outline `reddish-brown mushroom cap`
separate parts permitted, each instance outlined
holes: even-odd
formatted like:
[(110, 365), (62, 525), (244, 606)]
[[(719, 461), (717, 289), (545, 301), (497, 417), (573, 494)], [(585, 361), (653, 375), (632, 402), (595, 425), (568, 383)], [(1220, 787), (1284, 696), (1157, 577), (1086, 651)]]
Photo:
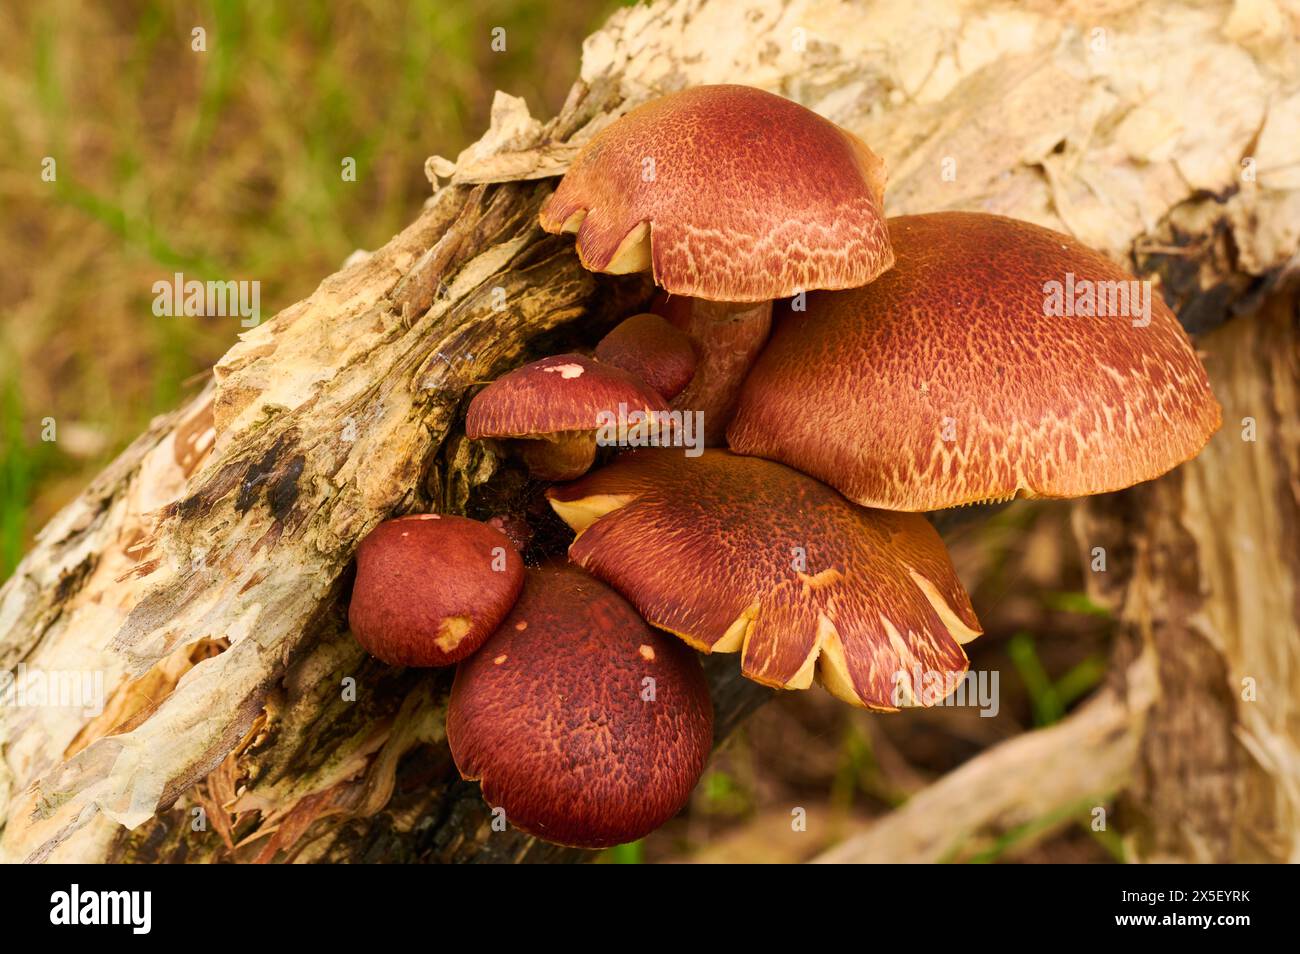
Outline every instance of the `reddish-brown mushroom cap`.
[(608, 333), (597, 345), (594, 353), (597, 360), (628, 372), (652, 387), (666, 400), (671, 400), (689, 384), (696, 370), (696, 354), (688, 336), (659, 315), (644, 313), (628, 317)]
[[(846, 702), (890, 710), (902, 704), (933, 704), (951, 691), (968, 664), (960, 644), (980, 634), (980, 626), (938, 535), (922, 516), (861, 509), (814, 479), (770, 461), (711, 450), (691, 461), (670, 448), (632, 451), (575, 483), (547, 490), (554, 509), (579, 535), (568, 551), (571, 559), (627, 596), (651, 624), (670, 631), (701, 651), (741, 652), (743, 674), (761, 683), (786, 688), (807, 688), (816, 672), (824, 687)], [(941, 686), (942, 695), (927, 694), (927, 687)]]
[(621, 403), (631, 410), (663, 411), (668, 407), (656, 391), (627, 372), (579, 354), (562, 354), (545, 358), (522, 366), (497, 379), (477, 394), (468, 408), (465, 426), (467, 436), (473, 439), (488, 437), (522, 438), (576, 431), (596, 430), (601, 424), (600, 415), (606, 412), (617, 413)]
[(565, 354), (544, 358), (516, 369), (491, 383), (474, 397), (467, 412), (465, 427), (468, 438), (508, 438), (533, 439), (522, 447), (531, 471), (540, 478), (554, 480), (569, 479), (586, 471), (594, 459), (597, 429), (601, 427), (604, 414), (617, 423), (622, 415), (663, 413), (669, 408), (657, 391), (627, 372), (578, 354)]
[[(808, 295), (806, 314), (785, 311), (744, 385), (727, 437), (733, 450), (784, 462), (831, 484), (860, 504), (899, 510), (929, 510), (1018, 496), (1069, 497), (1117, 490), (1158, 476), (1197, 454), (1220, 424), (1221, 411), (1188, 338), (1158, 293), (1149, 287), (1149, 320), (1135, 308), (1144, 292), (1124, 269), (1065, 235), (1017, 220), (976, 213), (937, 213), (890, 220), (897, 266), (861, 290)], [(1099, 287), (1113, 312), (1131, 292), (1129, 314), (1091, 317), (1078, 313), (1058, 314), (1056, 292), (1080, 294)]]
[(578, 154), (558, 188), (541, 210), (540, 223), (548, 232), (577, 232), (577, 252), (588, 270), (619, 273), (652, 269), (656, 283), (669, 292), (717, 301), (748, 302), (784, 297), (811, 288), (852, 288), (869, 282), (893, 262), (883, 218), (884, 165), (864, 143), (832, 122), (789, 100), (751, 87), (723, 85), (694, 87), (644, 104), (596, 135)]
[(509, 824), (547, 841), (584, 848), (602, 848), (636, 840), (664, 823), (682, 808), (705, 766), (712, 741), (712, 708), (699, 660), (685, 646), (651, 629), (618, 593), (572, 566), (552, 565), (528, 570), (524, 590), (513, 611), (480, 652), (459, 667), (448, 707), (447, 736), (455, 762), (464, 778), (480, 781), (486, 802), (503, 809)]
[(523, 562), (513, 545), (499, 530), (477, 521), (453, 515), (421, 514), (383, 522), (364, 538), (357, 550), (357, 573), (349, 609), (349, 624), (357, 639), (368, 652), (390, 665), (448, 666), (470, 655), (489, 637), (516, 601), (523, 583)]

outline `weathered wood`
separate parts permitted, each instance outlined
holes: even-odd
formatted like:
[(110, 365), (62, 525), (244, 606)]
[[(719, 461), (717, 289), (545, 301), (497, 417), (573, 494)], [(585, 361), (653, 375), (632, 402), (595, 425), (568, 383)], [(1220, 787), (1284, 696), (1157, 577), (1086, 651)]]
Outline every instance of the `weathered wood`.
[[(509, 833), (490, 833), (472, 787), (455, 781), (440, 734), (445, 675), (389, 671), (364, 658), (342, 630), (341, 599), (355, 542), (380, 519), (421, 506), (483, 511), (531, 505), (529, 486), (485, 448), (459, 439), (459, 413), (470, 390), (537, 352), (585, 341), (646, 297), (641, 281), (595, 279), (580, 268), (568, 242), (541, 234), (534, 213), (581, 140), (651, 94), (701, 82), (747, 82), (795, 97), (863, 136), (891, 167), (891, 212), (980, 207), (1061, 228), (1160, 279), (1199, 328), (1213, 325), (1276, 286), (1296, 253), (1300, 195), (1300, 102), (1294, 29), (1272, 4), (1014, 5), (985, 1), (936, 3), (920, 29), (912, 0), (869, 4), (760, 0), (668, 0), (621, 11), (585, 44), (582, 74), (559, 117), (541, 124), (514, 99), (499, 96), (488, 134), (454, 163), (434, 158), (429, 170), (446, 180), (410, 228), (325, 281), (313, 295), (246, 335), (216, 366), (213, 383), (182, 409), (156, 423), (50, 525), (0, 594), (0, 662), (102, 671), (108, 706), (99, 716), (52, 708), (0, 710), (0, 857), (7, 860), (304, 859), (546, 860), (572, 855)], [(737, 679), (716, 678), (722, 726), (733, 724), (756, 697)], [(343, 679), (356, 679), (356, 702), (343, 701)], [(205, 811), (206, 831), (191, 830), (196, 807)]]
[(1117, 610), (1120, 623), (1120, 661), (1148, 654), (1156, 661), (1158, 696), (1143, 726), (1135, 776), (1121, 802), (1120, 828), (1131, 834), (1133, 855), (1147, 861), (1242, 862), (1300, 862), (1300, 313), (1295, 296), (1270, 298), (1259, 315), (1229, 324), (1203, 339), (1212, 383), (1224, 409), (1224, 427), (1198, 459), (1163, 480), (1077, 506), (1078, 537), (1090, 555), (1095, 546), (1106, 550), (1107, 573), (1091, 574), (1095, 594)]

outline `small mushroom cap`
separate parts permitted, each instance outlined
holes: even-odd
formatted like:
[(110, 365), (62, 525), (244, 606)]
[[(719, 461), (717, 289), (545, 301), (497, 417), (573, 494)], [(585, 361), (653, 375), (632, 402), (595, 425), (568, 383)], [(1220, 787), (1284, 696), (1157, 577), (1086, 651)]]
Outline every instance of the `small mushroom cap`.
[(509, 824), (547, 841), (584, 848), (603, 848), (636, 840), (664, 823), (682, 808), (703, 770), (712, 742), (712, 708), (704, 675), (695, 654), (676, 641), (651, 629), (625, 600), (608, 587), (572, 566), (554, 564), (528, 571), (524, 591), (510, 615), (481, 651), (458, 668), (448, 708), (447, 735), (455, 762), (464, 778), (480, 781), (485, 801), (504, 810)]
[(627, 371), (654, 388), (666, 400), (670, 400), (681, 392), (690, 382), (695, 373), (697, 360), (695, 351), (688, 336), (659, 315), (644, 313), (629, 317), (608, 333), (596, 346), (595, 357), (603, 363)]
[(868, 282), (893, 263), (883, 217), (884, 164), (860, 139), (799, 104), (761, 90), (735, 85), (695, 87), (648, 102), (608, 126), (582, 148), (556, 191), (542, 208), (539, 222), (549, 232), (577, 231), (577, 253), (588, 270), (618, 272), (652, 269), (656, 283), (671, 293), (719, 301), (758, 301), (792, 295), (805, 289), (857, 287)]
[[(756, 681), (781, 688), (807, 689), (815, 672), (828, 691), (853, 704), (889, 710), (904, 704), (933, 704), (951, 692), (968, 665), (961, 645), (982, 631), (938, 534), (922, 516), (861, 509), (818, 481), (774, 462), (709, 449), (692, 461), (673, 448), (636, 450), (575, 482), (547, 490), (555, 511), (580, 534), (569, 549), (569, 558), (626, 595), (652, 625), (671, 631), (700, 651), (742, 652), (742, 673)], [(942, 695), (927, 695), (927, 688), (941, 685)]]
[(523, 584), (523, 562), (506, 535), (486, 524), (455, 515), (424, 514), (407, 516), (381, 523), (364, 538), (357, 550), (357, 573), (348, 614), (352, 633), (367, 651), (389, 665), (433, 667), (450, 665), (472, 654), (493, 632), (513, 605)]
[(1077, 296), (1090, 282), (1128, 293), (1141, 286), (1119, 266), (1066, 235), (1010, 218), (954, 211), (890, 219), (897, 266), (869, 286), (851, 291), (808, 295), (806, 313), (780, 312), (773, 335), (743, 386), (727, 440), (734, 451), (779, 460), (829, 483), (860, 504), (899, 510), (932, 510), (1017, 496), (1064, 498), (1113, 491), (1156, 477), (1196, 455), (1220, 425), (1221, 413), (1202, 367), (1173, 313), (1149, 284), (1150, 324), (1129, 299), (1132, 315), (1054, 315), (1053, 291), (1071, 281)]
[(617, 416), (621, 403), (630, 411), (667, 411), (667, 404), (654, 389), (627, 372), (579, 354), (563, 354), (545, 358), (519, 367), (494, 381), (475, 396), (467, 412), (465, 427), (468, 438), (528, 438), (574, 431), (597, 430), (602, 412)]

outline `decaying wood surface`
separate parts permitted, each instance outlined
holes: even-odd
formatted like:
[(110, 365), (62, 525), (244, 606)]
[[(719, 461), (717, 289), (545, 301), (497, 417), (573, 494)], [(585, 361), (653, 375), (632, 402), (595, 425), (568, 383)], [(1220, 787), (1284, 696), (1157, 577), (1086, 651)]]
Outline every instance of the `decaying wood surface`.
[(1109, 572), (1093, 575), (1093, 590), (1119, 612), (1121, 660), (1147, 654), (1155, 662), (1159, 695), (1146, 719), (1133, 780), (1120, 800), (1120, 828), (1132, 835), (1134, 855), (1145, 860), (1207, 862), (1300, 862), (1300, 306), (1294, 298), (1277, 296), (1249, 320), (1235, 321), (1204, 337), (1203, 346), (1214, 358), (1210, 377), (1224, 409), (1224, 427), (1198, 459), (1166, 479), (1131, 490), (1113, 500), (1093, 499), (1076, 507), (1079, 540), (1085, 548), (1105, 547)]
[[(103, 713), (50, 707), (0, 709), (0, 860), (560, 860), (576, 854), (492, 827), (475, 787), (457, 781), (441, 736), (448, 674), (390, 670), (366, 659), (345, 631), (341, 603), (354, 545), (380, 519), (419, 507), (486, 512), (527, 503), (528, 488), (485, 447), (462, 439), (458, 418), (472, 389), (530, 356), (594, 336), (647, 297), (643, 281), (597, 279), (581, 270), (569, 242), (542, 234), (535, 212), (581, 141), (653, 94), (704, 82), (748, 82), (797, 99), (861, 135), (889, 164), (891, 213), (975, 207), (1062, 228), (1154, 278), (1194, 331), (1258, 309), (1295, 269), (1300, 220), (1300, 86), (1296, 7), (1265, 0), (1186, 7), (1176, 3), (813, 2), (668, 0), (619, 12), (585, 43), (582, 73), (558, 118), (534, 121), (521, 101), (499, 94), (488, 133), (455, 161), (430, 159), (437, 190), (415, 221), (387, 245), (326, 279), (312, 295), (241, 338), (200, 395), (156, 422), (47, 527), (0, 595), (0, 667), (101, 672), (107, 699)], [(1221, 609), (1196, 587), (1241, 576), (1240, 547), (1228, 539), (1248, 502), (1223, 499), (1220, 473), (1257, 481), (1275, 500), (1300, 443), (1280, 425), (1254, 447), (1273, 455), (1267, 472), (1244, 466), (1224, 443), (1181, 477), (1088, 505), (1080, 539), (1100, 539), (1108, 519), (1122, 553), (1127, 515), (1152, 542), (1112, 581), (1131, 653), (1117, 672), (1117, 700), (1134, 659), (1144, 659), (1187, 692), (1212, 691), (1219, 762), (1206, 766), (1178, 753), (1179, 711), (1205, 703), (1169, 692), (1142, 707), (1130, 810), (1183, 815), (1142, 820), (1142, 852), (1150, 856), (1275, 856), (1296, 851), (1295, 560), (1276, 570), (1257, 553), (1259, 572), (1286, 577), (1264, 602), (1245, 599)], [(1248, 767), (1238, 789), (1254, 820), (1272, 812), (1276, 825), (1207, 838), (1218, 817), (1188, 818), (1211, 800), (1215, 766)], [(1226, 372), (1246, 377), (1281, 338), (1229, 329), (1214, 333), (1216, 389)], [(762, 698), (722, 659), (709, 661), (723, 734)], [(1254, 394), (1257, 418), (1281, 421), (1296, 394), (1276, 382), (1296, 369), (1270, 354), (1271, 386)], [(1258, 675), (1261, 701), (1248, 709), (1225, 697), (1237, 675)], [(1269, 632), (1264, 609), (1291, 605), (1291, 628)], [(1220, 663), (1181, 662), (1179, 648), (1199, 641)], [(1195, 543), (1196, 570), (1178, 564), (1180, 535)]]

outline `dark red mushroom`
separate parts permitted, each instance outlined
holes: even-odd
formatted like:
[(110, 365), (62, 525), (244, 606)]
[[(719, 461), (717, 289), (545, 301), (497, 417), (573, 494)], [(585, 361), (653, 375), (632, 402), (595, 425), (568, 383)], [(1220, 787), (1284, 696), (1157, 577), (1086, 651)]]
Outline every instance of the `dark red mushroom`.
[(513, 605), (523, 584), (523, 563), (516, 549), (502, 532), (481, 522), (453, 515), (425, 514), (407, 516), (379, 524), (361, 543), (357, 551), (357, 573), (348, 614), (351, 631), (366, 650), (390, 665), (433, 667), (450, 665), (470, 655), (489, 637)]
[(689, 384), (695, 372), (697, 360), (691, 341), (687, 334), (656, 314), (644, 313), (626, 318), (597, 344), (594, 354), (599, 361), (625, 370), (651, 386), (666, 400), (671, 400)]
[(480, 651), (459, 667), (448, 707), (447, 736), (456, 764), (464, 778), (480, 781), (485, 801), (504, 810), (508, 823), (545, 841), (585, 848), (603, 848), (636, 840), (664, 823), (684, 806), (707, 761), (712, 739), (712, 708), (704, 675), (695, 654), (680, 643), (650, 628), (620, 595), (574, 566), (555, 564), (528, 570), (523, 594), (506, 620)]

